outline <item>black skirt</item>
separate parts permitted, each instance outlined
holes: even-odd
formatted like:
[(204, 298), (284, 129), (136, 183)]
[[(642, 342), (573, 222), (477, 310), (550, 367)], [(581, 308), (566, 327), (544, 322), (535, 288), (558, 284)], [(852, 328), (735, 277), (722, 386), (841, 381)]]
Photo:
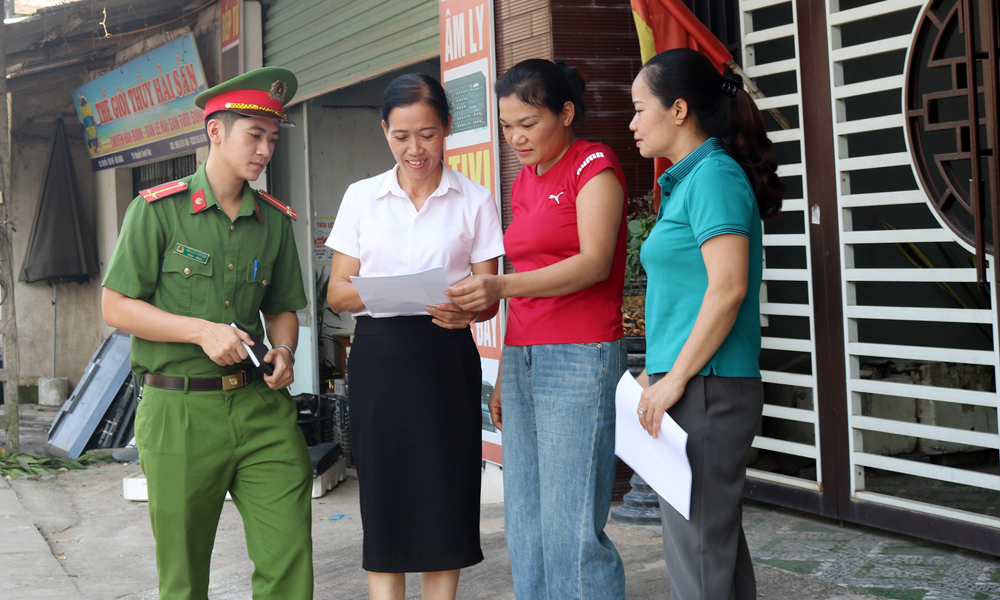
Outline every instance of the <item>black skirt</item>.
[(428, 315), (386, 318), (358, 317), (348, 366), (351, 443), (360, 486), (360, 505), (364, 531), (362, 568), (369, 571), (391, 573), (444, 571), (463, 568), (483, 561), (479, 537), (481, 461), (481, 363), (469, 329), (449, 330), (434, 325)]

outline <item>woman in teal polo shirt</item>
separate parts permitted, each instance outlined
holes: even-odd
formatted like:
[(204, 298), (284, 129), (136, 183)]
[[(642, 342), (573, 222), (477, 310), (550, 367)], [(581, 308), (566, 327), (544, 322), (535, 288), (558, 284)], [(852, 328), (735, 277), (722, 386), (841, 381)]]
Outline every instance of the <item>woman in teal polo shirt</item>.
[(704, 55), (687, 48), (660, 52), (643, 66), (631, 89), (636, 113), (630, 125), (643, 157), (665, 157), (674, 164), (658, 179), (663, 192), (658, 220), (641, 251), (641, 261), (648, 275), (646, 315), (648, 381), (639, 403), (638, 418), (649, 434), (655, 437), (665, 411), (689, 434), (687, 449), (693, 475), (690, 520), (685, 519), (661, 498), (664, 550), (674, 600), (750, 600), (756, 598), (754, 574), (741, 522), (741, 499), (745, 476), (745, 459), (761, 417), (763, 396), (758, 359), (760, 350), (759, 297), (763, 260), (761, 219), (779, 214), (784, 187), (777, 176), (762, 116), (738, 80), (724, 78)]

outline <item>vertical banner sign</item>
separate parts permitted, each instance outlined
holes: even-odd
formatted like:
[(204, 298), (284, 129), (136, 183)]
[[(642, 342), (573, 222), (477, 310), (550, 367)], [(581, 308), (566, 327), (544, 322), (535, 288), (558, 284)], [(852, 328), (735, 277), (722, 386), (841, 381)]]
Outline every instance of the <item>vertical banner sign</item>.
[[(496, 60), (494, 33), (493, 0), (440, 0), (440, 23), (442, 81), (450, 104), (452, 119), (451, 134), (446, 140), (445, 162), (452, 169), (458, 171), (492, 191), (499, 204), (498, 169), (498, 141), (495, 123), (497, 108), (493, 92)], [(482, 415), (483, 459), (501, 464), (501, 435), (491, 423), (487, 403), (498, 380), (503, 328), (502, 317), (498, 315), (488, 322), (473, 324), (472, 331), (481, 357), (483, 376), (481, 407)]]
[(334, 222), (334, 218), (327, 218), (313, 220), (313, 263), (315, 267), (320, 267), (324, 268), (332, 265), (333, 249), (326, 246), (327, 239), (332, 230)]
[(242, 73), (243, 71), (241, 44), (242, 18), (242, 0), (221, 0), (220, 4), (221, 34), (221, 63), (222, 67), (221, 80), (226, 81)]
[(119, 167), (128, 164), (147, 161), (208, 144), (203, 128), (204, 112), (194, 106), (194, 97), (207, 87), (193, 34), (187, 34), (144, 55), (74, 90), (73, 101), (81, 123), (94, 170)]
[(334, 218), (316, 218), (313, 220), (312, 237), (312, 260), (314, 272), (314, 279), (318, 288), (329, 276), (329, 272), (332, 268), (333, 249), (326, 246), (327, 239), (332, 230)]

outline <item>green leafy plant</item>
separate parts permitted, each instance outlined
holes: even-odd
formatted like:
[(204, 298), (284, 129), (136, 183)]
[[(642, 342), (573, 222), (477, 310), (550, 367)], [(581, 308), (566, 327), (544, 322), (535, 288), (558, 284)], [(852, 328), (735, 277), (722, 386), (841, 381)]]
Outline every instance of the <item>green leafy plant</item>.
[(646, 240), (656, 221), (656, 215), (647, 215), (627, 221), (626, 242), (627, 253), (625, 277), (630, 280), (643, 276), (645, 273), (640, 261), (640, 252), (641, 246)]
[(327, 302), (327, 293), (330, 277), (326, 273), (326, 269), (324, 268), (315, 274), (316, 280), (316, 297), (315, 301), (317, 332), (317, 354), (319, 362), (321, 368), (331, 369), (335, 367), (333, 358), (325, 350), (326, 343), (330, 341), (336, 348), (341, 346), (339, 339), (333, 332), (335, 328), (327, 323), (326, 319), (327, 315), (340, 316), (337, 312), (332, 310)]
[(625, 338), (641, 338), (645, 336), (645, 309), (646, 275), (640, 260), (640, 250), (656, 223), (657, 211), (654, 203), (655, 195), (651, 191), (641, 196), (630, 198), (628, 205), (628, 220), (626, 226), (626, 255), (625, 284), (623, 292), (622, 322)]
[(76, 459), (63, 459), (49, 455), (37, 455), (19, 453), (15, 454), (0, 454), (0, 475), (5, 478), (36, 477), (52, 473), (83, 469), (105, 462), (88, 454), (83, 455)]

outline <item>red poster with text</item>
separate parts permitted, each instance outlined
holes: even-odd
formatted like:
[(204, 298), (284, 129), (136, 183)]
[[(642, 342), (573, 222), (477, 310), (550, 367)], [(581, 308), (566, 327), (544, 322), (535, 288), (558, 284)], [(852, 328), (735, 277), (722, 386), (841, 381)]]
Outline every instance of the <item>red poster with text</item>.
[(220, 35), (221, 57), (221, 80), (226, 81), (243, 73), (243, 62), (241, 46), (242, 20), (242, 0), (220, 0)]
[(241, 35), (240, 0), (221, 0), (220, 4), (221, 24), (221, 46), (223, 51), (228, 49), (240, 41)]
[[(495, 122), (497, 111), (493, 90), (496, 63), (493, 4), (491, 0), (441, 0), (440, 9), (442, 82), (448, 97), (452, 119), (451, 134), (446, 141), (445, 160), (448, 166), (491, 190), (499, 202), (498, 172), (498, 141)], [(473, 324), (472, 331), (481, 357), (483, 376), (481, 405), (482, 415), (483, 459), (501, 465), (501, 435), (492, 424), (487, 404), (498, 379), (503, 335), (503, 317), (499, 314), (488, 322)]]

